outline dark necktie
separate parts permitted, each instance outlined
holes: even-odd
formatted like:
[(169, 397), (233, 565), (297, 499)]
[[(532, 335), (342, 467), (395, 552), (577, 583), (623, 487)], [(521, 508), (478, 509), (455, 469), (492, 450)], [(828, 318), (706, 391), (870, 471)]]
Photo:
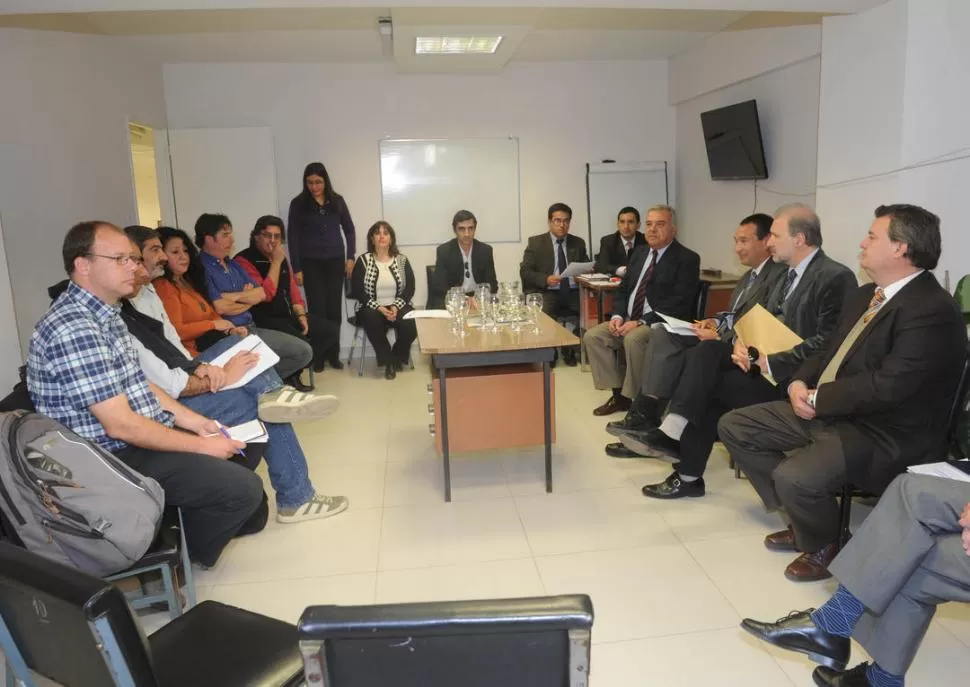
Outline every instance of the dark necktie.
[(776, 316), (782, 313), (784, 304), (790, 294), (791, 289), (797, 275), (796, 269), (792, 268), (787, 274), (780, 297), (774, 308), (773, 313)]
[(639, 321), (642, 317), (646, 299), (647, 288), (652, 279), (657, 260), (657, 251), (653, 250), (651, 253), (651, 261), (641, 280), (636, 292), (630, 317), (630, 321)]
[(733, 312), (735, 311), (748, 291), (753, 285), (757, 278), (757, 274), (752, 270), (737, 295), (737, 296), (731, 304), (729, 310)]
[[(556, 251), (557, 257), (558, 273), (560, 274), (565, 270), (567, 265), (564, 247), (564, 237), (556, 239), (557, 246)], [(561, 281), (559, 287), (561, 289), (567, 289), (570, 287), (568, 278)]]
[(631, 250), (632, 250), (632, 242), (630, 241), (626, 241), (624, 242), (625, 250), (625, 254), (627, 259), (629, 258)]

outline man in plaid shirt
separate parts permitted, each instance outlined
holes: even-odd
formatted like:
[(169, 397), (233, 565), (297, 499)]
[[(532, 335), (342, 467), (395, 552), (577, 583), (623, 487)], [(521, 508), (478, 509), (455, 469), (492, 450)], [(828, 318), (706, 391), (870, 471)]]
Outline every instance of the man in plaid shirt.
[(58, 421), (117, 456), (135, 470), (158, 481), (165, 491), (166, 503), (182, 508), (190, 557), (204, 567), (214, 565), (224, 547), (259, 506), (262, 496), (262, 480), (248, 469), (225, 460), (246, 446), (220, 434), (218, 424), (188, 409), (146, 380), (120, 314), (119, 300), (132, 292), (136, 269), (141, 259), (122, 230), (106, 222), (83, 222), (67, 233), (62, 249), (64, 264), (72, 282), (36, 326), (29, 344), (27, 380), (30, 396), (39, 412)]

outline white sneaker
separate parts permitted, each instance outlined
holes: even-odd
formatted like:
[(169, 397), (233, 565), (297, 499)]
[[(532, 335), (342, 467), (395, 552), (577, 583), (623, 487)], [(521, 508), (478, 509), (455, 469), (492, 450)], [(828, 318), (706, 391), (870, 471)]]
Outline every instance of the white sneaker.
[(335, 515), (347, 509), (350, 501), (344, 496), (330, 496), (315, 494), (308, 502), (294, 508), (279, 508), (277, 514), (277, 521), (286, 524), (324, 518)]
[(290, 423), (315, 420), (326, 416), (334, 412), (339, 406), (339, 399), (333, 395), (300, 392), (290, 386), (283, 386), (280, 390), (262, 395), (259, 400), (258, 409), (259, 418), (264, 422), (275, 423)]

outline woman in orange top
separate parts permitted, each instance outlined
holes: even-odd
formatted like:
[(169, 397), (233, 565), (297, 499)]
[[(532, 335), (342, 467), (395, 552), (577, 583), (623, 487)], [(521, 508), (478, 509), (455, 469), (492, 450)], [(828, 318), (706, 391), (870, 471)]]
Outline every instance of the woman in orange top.
[(165, 275), (154, 280), (153, 284), (183, 344), (193, 357), (230, 333), (245, 337), (248, 330), (220, 317), (204, 294), (206, 290), (204, 272), (195, 246), (183, 230), (162, 226), (158, 231), (168, 260)]

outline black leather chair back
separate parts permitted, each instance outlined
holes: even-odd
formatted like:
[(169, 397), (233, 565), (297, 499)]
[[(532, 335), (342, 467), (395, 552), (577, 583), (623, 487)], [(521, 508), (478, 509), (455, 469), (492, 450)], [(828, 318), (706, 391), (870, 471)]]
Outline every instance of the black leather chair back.
[(432, 286), (435, 269), (435, 264), (426, 265), (427, 294), (426, 309), (432, 309)]
[(314, 606), (306, 609), (298, 625), (309, 683), (330, 687), (384, 687), (392, 675), (394, 687), (495, 687), (565, 687), (588, 684), (590, 630), (593, 622), (592, 602), (586, 594), (555, 597), (343, 607), (339, 606)]
[(699, 282), (697, 292), (695, 298), (695, 303), (694, 318), (697, 320), (701, 320), (705, 318), (707, 304), (711, 283), (706, 281), (702, 280)]
[(140, 687), (156, 687), (157, 683), (151, 669), (147, 641), (132, 615), (121, 591), (99, 579), (6, 543), (0, 543), (0, 614), (28, 667), (34, 671), (66, 687), (115, 684), (105, 660), (105, 654), (99, 651), (91, 626), (97, 621), (108, 624), (117, 643), (121, 661), (128, 665), (134, 683)]

